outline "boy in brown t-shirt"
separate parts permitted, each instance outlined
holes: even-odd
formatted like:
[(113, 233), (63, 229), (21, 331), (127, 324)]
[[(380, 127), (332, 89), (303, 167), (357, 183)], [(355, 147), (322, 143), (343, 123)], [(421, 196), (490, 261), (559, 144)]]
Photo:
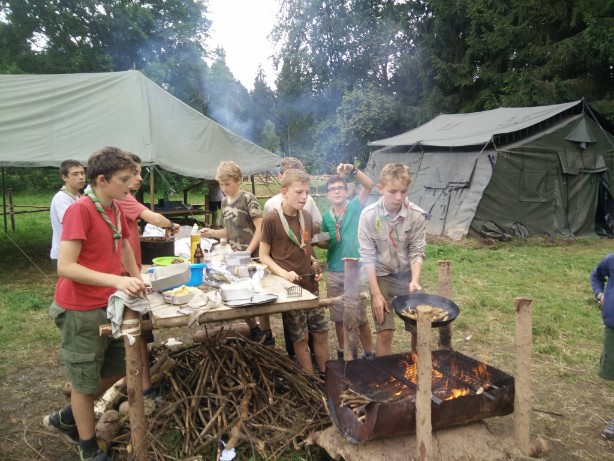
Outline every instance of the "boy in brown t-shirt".
[[(310, 178), (304, 171), (292, 169), (285, 172), (281, 182), (282, 203), (273, 211), (267, 213), (263, 220), (260, 247), (260, 260), (269, 267), (272, 273), (317, 294), (319, 275), (303, 275), (312, 273), (311, 242), (313, 227), (311, 215), (303, 209), (307, 200), (310, 184)], [(328, 347), (328, 324), (323, 308), (295, 311), (282, 314), (290, 330), (290, 335), (299, 365), (312, 374), (314, 373), (308, 343), (308, 332), (312, 332), (314, 352), (319, 372), (324, 374), (326, 362), (329, 358)]]

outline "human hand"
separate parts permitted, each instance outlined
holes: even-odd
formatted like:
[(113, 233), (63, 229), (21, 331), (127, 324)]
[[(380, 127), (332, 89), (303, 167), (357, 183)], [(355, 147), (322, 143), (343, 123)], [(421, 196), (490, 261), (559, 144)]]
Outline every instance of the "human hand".
[(146, 287), (143, 281), (136, 277), (130, 277), (118, 276), (118, 282), (115, 288), (122, 291), (129, 296), (133, 298), (146, 293)]
[(206, 238), (210, 238), (211, 237), (210, 232), (211, 234), (211, 229), (209, 228), (202, 228), (200, 231), (201, 236)]
[(374, 321), (379, 324), (383, 324), (385, 317), (385, 312), (390, 312), (387, 302), (383, 295), (381, 294), (372, 295), (371, 304)]
[(301, 278), (296, 272), (292, 271), (284, 271), (284, 272), (281, 276), (287, 280), (293, 283), (297, 283), (300, 282)]
[(411, 280), (409, 284), (409, 293), (423, 292), (423, 289), (419, 282)]
[(343, 177), (350, 173), (355, 168), (353, 164), (342, 164), (342, 163), (337, 166), (337, 174), (342, 177)]
[(595, 297), (599, 304), (603, 304), (604, 298), (604, 294), (603, 292), (599, 292)]

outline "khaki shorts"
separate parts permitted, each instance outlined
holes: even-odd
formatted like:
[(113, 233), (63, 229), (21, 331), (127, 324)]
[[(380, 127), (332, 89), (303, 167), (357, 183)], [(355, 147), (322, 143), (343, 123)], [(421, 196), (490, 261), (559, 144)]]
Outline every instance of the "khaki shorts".
[(608, 380), (614, 380), (614, 328), (608, 327), (606, 326), (604, 330), (604, 344), (600, 360), (598, 375), (602, 378)]
[[(360, 298), (357, 300), (346, 300), (336, 303), (331, 304), (329, 307), (329, 312), (330, 320), (335, 323), (342, 323), (344, 320), (345, 303), (352, 302), (347, 306), (358, 314), (359, 325), (367, 324), (366, 307), (366, 300)], [(327, 272), (326, 277), (327, 296), (331, 298), (344, 295), (344, 286), (345, 274), (342, 272)]]
[(324, 332), (328, 331), (328, 323), (323, 307), (314, 309), (286, 312), (282, 314), (285, 326), (288, 331), (288, 335), (291, 341), (294, 342), (302, 340), (308, 332)]
[(125, 352), (123, 339), (117, 339), (99, 336), (99, 325), (108, 323), (106, 315), (106, 308), (101, 308), (90, 311), (77, 311), (65, 309), (53, 302), (49, 309), (49, 314), (54, 320), (61, 332), (61, 347), (60, 354), (67, 368), (72, 388), (83, 394), (94, 394), (100, 389), (102, 377), (121, 376), (125, 375)]
[[(374, 322), (375, 331), (378, 332), (386, 330), (395, 330), (395, 324), (394, 322), (396, 315), (392, 306), (392, 302), (396, 296), (401, 296), (409, 294), (409, 275), (400, 277), (396, 277), (392, 275), (387, 275), (385, 276), (378, 276), (377, 279), (378, 286), (388, 305), (390, 312), (384, 311), (385, 317), (384, 322), (381, 324)], [(415, 329), (409, 328), (406, 327), (406, 331), (415, 332)]]

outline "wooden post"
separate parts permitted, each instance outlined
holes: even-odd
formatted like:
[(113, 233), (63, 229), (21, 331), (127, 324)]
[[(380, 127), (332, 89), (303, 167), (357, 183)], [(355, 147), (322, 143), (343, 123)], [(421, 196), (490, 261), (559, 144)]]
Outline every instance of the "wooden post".
[(9, 212), (11, 224), (11, 228), (13, 232), (14, 231), (16, 230), (15, 223), (15, 215), (13, 201), (13, 193), (12, 188), (8, 188), (9, 206)]
[(530, 422), (531, 400), (531, 357), (532, 335), (532, 317), (531, 298), (519, 297), (515, 299), (514, 304), (516, 315), (515, 343), (516, 353), (515, 397), (514, 402), (514, 436), (516, 444), (523, 456), (529, 456), (530, 446)]
[(360, 293), (361, 289), (360, 282), (360, 268), (359, 259), (353, 258), (343, 258), (344, 262), (344, 289), (343, 300), (344, 310), (343, 319), (344, 341), (344, 360), (347, 361), (353, 360), (358, 358), (359, 335), (360, 317)]
[[(130, 459), (137, 461), (147, 461), (147, 441), (145, 428), (143, 398), (142, 381), (142, 376), (143, 367), (141, 357), (141, 341), (140, 330), (135, 337), (137, 339), (131, 346), (128, 337), (124, 337), (124, 342), (126, 353), (126, 377), (131, 435), (131, 440), (132, 450)], [(126, 308), (124, 311), (123, 321), (131, 320), (140, 318), (138, 313)]]
[(8, 229), (7, 225), (6, 212), (7, 214), (6, 201), (6, 189), (5, 168), (3, 167), (1, 168), (2, 184), (3, 206), (4, 228), (4, 232), (7, 233)]
[[(438, 264), (439, 271), (438, 272), (438, 294), (443, 297), (451, 299), (452, 295), (451, 266), (451, 261), (439, 261)], [(438, 343), (439, 349), (443, 349), (452, 350), (451, 333), (451, 328), (450, 323), (439, 328), (439, 339)]]
[(417, 329), (417, 377), (416, 410), (416, 437), (418, 452), (418, 460), (423, 461), (430, 461), (432, 458), (432, 432), (431, 409), (432, 387), (432, 369), (431, 346), (431, 316), (432, 308), (428, 306), (418, 306)]

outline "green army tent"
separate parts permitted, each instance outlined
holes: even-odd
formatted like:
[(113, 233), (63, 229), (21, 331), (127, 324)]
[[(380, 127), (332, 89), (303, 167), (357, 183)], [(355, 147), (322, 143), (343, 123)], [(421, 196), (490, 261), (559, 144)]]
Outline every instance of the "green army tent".
[(59, 167), (62, 161), (71, 158), (86, 163), (91, 153), (105, 146), (116, 146), (139, 155), (145, 165), (156, 165), (179, 174), (197, 178), (212, 179), (221, 160), (232, 160), (240, 164), (245, 175), (249, 175), (270, 169), (279, 164), (279, 157), (228, 130), (182, 102), (137, 71), (126, 72), (52, 75), (0, 75), (0, 166), (31, 167)]
[(412, 174), (409, 197), (428, 213), (427, 232), (432, 235), (441, 235), (457, 240), (467, 235), (470, 230), (488, 235), (499, 233), (577, 237), (605, 233), (611, 234), (614, 227), (614, 209), (611, 194), (614, 189), (614, 137), (605, 129), (612, 131), (609, 125), (584, 102), (580, 100), (569, 103), (538, 107), (504, 108), (475, 113), (439, 116), (427, 123), (403, 134), (368, 144), (380, 148), (371, 153), (366, 171), (373, 178), (377, 178), (384, 164), (394, 162), (407, 163)]

